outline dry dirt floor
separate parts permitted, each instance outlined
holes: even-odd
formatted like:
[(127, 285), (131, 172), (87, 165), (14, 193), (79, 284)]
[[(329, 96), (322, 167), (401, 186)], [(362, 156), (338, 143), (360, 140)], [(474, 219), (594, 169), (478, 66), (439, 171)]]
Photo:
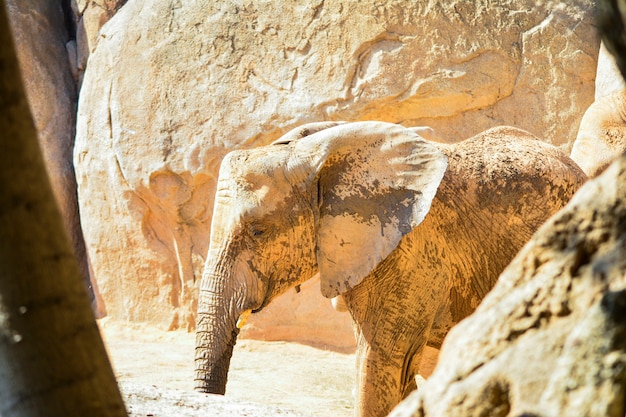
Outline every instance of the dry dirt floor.
[(233, 354), (226, 395), (220, 396), (195, 393), (193, 389), (193, 374), (194, 334), (180, 331), (167, 332), (141, 325), (114, 322), (104, 319), (100, 321), (100, 328), (130, 416), (161, 417), (221, 416), (225, 415), (255, 417), (278, 416), (308, 417), (327, 416), (348, 417), (353, 414), (354, 354), (328, 351), (296, 343), (239, 340)]

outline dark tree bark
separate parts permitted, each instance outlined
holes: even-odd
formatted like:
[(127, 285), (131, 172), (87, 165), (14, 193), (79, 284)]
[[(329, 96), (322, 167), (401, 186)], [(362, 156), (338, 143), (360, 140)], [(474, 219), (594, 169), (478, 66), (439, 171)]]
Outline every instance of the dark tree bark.
[(626, 27), (625, 23), (626, 17), (626, 0), (599, 0), (597, 6), (597, 22), (599, 31), (602, 39), (609, 52), (614, 56), (622, 77), (626, 78)]
[(81, 277), (77, 263), (67, 239), (42, 158), (35, 129), (25, 96), (7, 18), (5, 4), (3, 0), (0, 4), (0, 332), (0, 415), (4, 417), (63, 416), (127, 416)]
[(75, 34), (75, 30), (71, 26), (74, 21), (69, 0), (64, 0), (63, 5), (56, 1), (24, 0), (5, 0), (9, 21), (12, 31), (18, 60), (20, 66), (27, 98), (38, 134), (42, 154), (62, 218), (82, 274), (89, 291), (94, 310), (101, 318), (107, 314), (101, 299), (97, 300), (95, 289), (91, 282), (91, 275), (88, 256), (80, 221), (76, 179), (73, 163), (73, 148), (75, 133), (77, 97), (76, 81), (73, 76), (66, 44)]

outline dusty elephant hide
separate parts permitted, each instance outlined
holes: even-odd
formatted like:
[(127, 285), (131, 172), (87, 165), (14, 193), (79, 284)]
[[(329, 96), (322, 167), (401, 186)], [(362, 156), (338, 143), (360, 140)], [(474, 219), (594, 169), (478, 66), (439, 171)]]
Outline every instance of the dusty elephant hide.
[(626, 87), (613, 56), (603, 46), (599, 54), (596, 78), (596, 89), (595, 100), (586, 111), (582, 118), (576, 138), (573, 144), (570, 156), (589, 177), (595, 177), (600, 174), (618, 157), (626, 150)]
[(596, 12), (596, 23), (602, 38), (602, 42), (598, 57), (595, 84), (595, 101), (589, 107), (583, 116), (577, 135), (572, 147), (571, 156), (589, 177), (594, 177), (598, 175), (626, 150), (626, 85), (624, 81), (626, 74), (626, 58), (624, 52), (626, 48), (623, 34), (624, 2), (619, 0), (599, 0)]
[(622, 156), (599, 177), (587, 183), (564, 209), (550, 219), (534, 236), (500, 277), (499, 282), (474, 314), (452, 329), (443, 346), (438, 367), (429, 381), (394, 410), (392, 417), (479, 416), (535, 416), (539, 417), (584, 416), (624, 416), (624, 391), (626, 377), (626, 156)]
[(566, 203), (587, 177), (570, 158), (527, 132), (511, 127), (494, 128), (458, 144), (446, 145), (426, 141), (412, 129), (383, 122), (332, 123), (311, 123), (288, 133), (269, 147), (231, 152), (221, 165), (209, 250), (199, 298), (196, 355), (196, 388), (204, 392), (224, 393), (232, 350), (241, 326), (251, 312), (260, 311), (276, 297), (319, 272), (322, 294), (328, 298), (342, 295), (354, 321), (357, 344), (357, 375), (356, 408), (358, 416), (384, 416), (415, 387), (415, 378), (425, 344), (438, 348), (450, 327), (473, 311), (495, 282), (500, 273), (539, 226)]
[(622, 89), (597, 99), (586, 111), (581, 122), (580, 128), (572, 149), (571, 156), (589, 177), (595, 177), (601, 173), (618, 157), (626, 150), (626, 89)]

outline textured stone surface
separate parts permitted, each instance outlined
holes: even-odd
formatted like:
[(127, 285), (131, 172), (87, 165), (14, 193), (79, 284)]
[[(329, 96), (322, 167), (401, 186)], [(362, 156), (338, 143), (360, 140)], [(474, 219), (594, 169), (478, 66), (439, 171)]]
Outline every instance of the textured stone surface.
[(626, 375), (626, 157), (622, 156), (597, 179), (589, 181), (573, 198), (570, 204), (550, 219), (537, 233), (502, 274), (498, 283), (474, 314), (452, 329), (442, 347), (439, 365), (430, 379), (394, 411), (393, 416), (556, 416), (623, 416)]
[(68, 45), (68, 52), (72, 65), (73, 74), (79, 86), (82, 84), (82, 80), (90, 53), (94, 51), (98, 41), (100, 29), (128, 0), (71, 0), (71, 6), (75, 21), (76, 39), (70, 41)]
[(128, 1), (104, 27), (88, 65), (80, 98), (75, 157), (85, 231), (95, 272), (110, 313), (122, 319), (155, 321), (166, 327), (192, 327), (197, 283), (207, 250), (216, 174), (221, 159), (231, 148), (263, 145), (296, 125), (317, 120), (340, 119), (350, 120), (377, 119), (411, 125), (431, 125), (445, 141), (458, 141), (498, 124), (516, 125), (556, 145), (572, 142), (582, 113), (592, 101), (598, 42), (592, 24), (592, 0), (538, 4), (533, 0), (508, 0), (489, 7), (467, 1), (423, 2), (410, 7), (404, 2), (307, 1), (294, 5), (281, 2), (243, 1)]

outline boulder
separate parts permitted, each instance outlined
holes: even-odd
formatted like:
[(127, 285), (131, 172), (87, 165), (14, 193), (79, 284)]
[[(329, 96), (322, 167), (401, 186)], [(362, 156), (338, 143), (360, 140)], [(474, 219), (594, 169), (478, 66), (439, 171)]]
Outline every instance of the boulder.
[(75, 21), (75, 25), (76, 39), (71, 41), (71, 45), (68, 48), (72, 64), (72, 71), (80, 88), (89, 55), (95, 49), (99, 36), (99, 32), (102, 27), (128, 0), (71, 0), (71, 6)]
[[(493, 6), (472, 2), (421, 2), (409, 5), (398, 0), (356, 2), (311, 0), (297, 4), (260, 1), (184, 1), (130, 0), (103, 26), (85, 74), (79, 106), (75, 157), (84, 230), (95, 272), (111, 316), (127, 320), (151, 321), (167, 328), (193, 327), (197, 288), (207, 250), (217, 172), (221, 159), (229, 150), (266, 144), (297, 125), (312, 121), (376, 119), (408, 125), (431, 125), (445, 141), (456, 142), (499, 124), (516, 125), (558, 146), (573, 141), (581, 115), (593, 100), (593, 86), (599, 42), (593, 27), (593, 0), (558, 1), (538, 6), (534, 0), (504, 0)], [(322, 303), (318, 295), (310, 303)]]
[(394, 410), (392, 417), (417, 416), (424, 417), (447, 416), (530, 416), (541, 417), (590, 416), (625, 416), (624, 401), (626, 390), (626, 156), (622, 156), (600, 176), (584, 185), (565, 208), (554, 216), (540, 229), (501, 275), (497, 284), (474, 313), (451, 330), (442, 347), (438, 365), (431, 378)]

